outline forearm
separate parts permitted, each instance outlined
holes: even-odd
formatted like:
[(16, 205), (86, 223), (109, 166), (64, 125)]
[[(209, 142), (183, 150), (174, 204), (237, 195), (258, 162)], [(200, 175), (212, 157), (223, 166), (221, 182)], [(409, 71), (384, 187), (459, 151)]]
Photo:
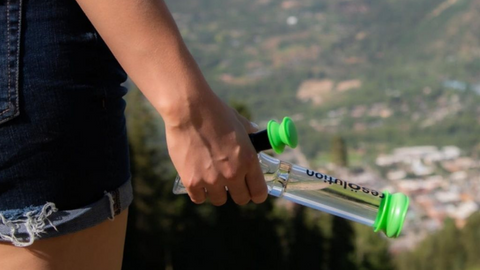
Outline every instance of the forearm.
[(164, 2), (159, 0), (77, 0), (77, 1), (107, 44), (117, 59), (132, 79), (162, 116), (173, 125), (179, 125), (182, 121), (180, 111), (184, 111), (214, 97), (200, 70), (185, 45), (173, 19)]
[(227, 106), (212, 92), (191, 55), (182, 40), (178, 30), (164, 2), (159, 0), (77, 0), (80, 5), (125, 70), (165, 120), (167, 141), (170, 156), (186, 187), (193, 202), (202, 203), (207, 195), (213, 204), (222, 205), (227, 199), (225, 186), (236, 203), (245, 204), (251, 199), (255, 202), (263, 202), (268, 194), (255, 151), (246, 133), (255, 131), (247, 119), (240, 116)]

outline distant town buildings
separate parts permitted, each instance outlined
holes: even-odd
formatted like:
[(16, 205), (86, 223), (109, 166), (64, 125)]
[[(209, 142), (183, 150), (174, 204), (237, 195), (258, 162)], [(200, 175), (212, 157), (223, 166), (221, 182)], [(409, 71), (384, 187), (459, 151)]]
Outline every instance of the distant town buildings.
[(429, 234), (442, 228), (444, 220), (448, 218), (455, 220), (457, 227), (463, 227), (471, 214), (480, 210), (480, 160), (462, 155), (461, 149), (456, 146), (414, 146), (394, 149), (391, 154), (383, 154), (378, 156), (375, 162), (377, 167), (366, 167), (348, 170), (328, 165), (320, 169), (331, 171), (334, 176), (345, 179), (360, 185), (379, 190), (386, 190), (390, 192), (401, 192), (410, 197), (410, 205), (401, 237), (391, 242), (391, 251), (396, 252), (407, 249), (412, 249)]
[(445, 218), (454, 219), (458, 227), (464, 226), (467, 218), (474, 212), (480, 210), (480, 161), (470, 157), (462, 156), (462, 152), (457, 146), (448, 146), (440, 148), (433, 146), (418, 146), (413, 147), (396, 148), (390, 155), (380, 155), (376, 160), (376, 164), (388, 180), (389, 188), (402, 192), (409, 196), (411, 200), (411, 204), (404, 231), (404, 238), (394, 242), (392, 248), (397, 249), (410, 248), (428, 233), (440, 229)]

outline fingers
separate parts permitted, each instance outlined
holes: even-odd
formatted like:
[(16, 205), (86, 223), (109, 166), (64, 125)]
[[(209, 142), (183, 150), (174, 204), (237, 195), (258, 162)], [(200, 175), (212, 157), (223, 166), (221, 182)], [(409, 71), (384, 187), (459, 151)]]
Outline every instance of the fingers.
[(267, 187), (262, 171), (258, 162), (257, 158), (255, 157), (256, 162), (253, 163), (251, 167), (246, 176), (246, 184), (248, 188), (250, 194), (251, 200), (255, 203), (261, 203), (265, 201), (268, 195)]
[[(197, 204), (201, 204), (205, 202), (208, 198), (211, 204), (216, 206), (220, 206), (226, 203), (227, 199), (227, 191), (225, 188), (225, 180), (221, 177), (213, 181), (205, 181), (201, 179), (197, 178), (186, 181), (186, 185), (184, 185), (191, 200), (193, 202)], [(216, 183), (214, 184), (208, 184), (210, 183)]]
[(191, 201), (197, 204), (201, 204), (205, 202), (206, 198), (206, 193), (204, 188), (187, 188), (187, 191)]
[(207, 189), (207, 194), (209, 198), (211, 204), (216, 206), (220, 206), (226, 203), (227, 199), (227, 191), (225, 190), (225, 186), (221, 186), (218, 185), (214, 186), (209, 186)]
[[(225, 181), (228, 187), (228, 190), (234, 202), (239, 205), (246, 205), (251, 200), (255, 203), (261, 203), (265, 201), (268, 194), (266, 184), (259, 166), (255, 164), (250, 172), (247, 173), (245, 179), (227, 180)], [(227, 199), (227, 191), (224, 185), (212, 185), (207, 188), (187, 188), (188, 195), (190, 196), (192, 202), (199, 204), (204, 203), (208, 197), (211, 204), (216, 206), (220, 206), (226, 203)]]
[[(218, 181), (226, 184), (231, 197), (236, 204), (241, 205), (245, 205), (252, 200), (256, 203), (260, 203), (264, 201), (267, 196), (262, 193), (266, 193), (266, 186), (262, 175), (260, 179), (265, 185), (258, 185), (255, 180), (254, 183), (250, 184), (253, 188), (249, 190), (249, 187), (246, 182), (246, 177), (234, 179)], [(192, 202), (199, 204), (205, 203), (207, 196), (211, 204), (216, 206), (220, 206), (226, 203), (227, 199), (227, 193), (226, 186), (222, 185), (210, 185), (206, 188), (187, 188), (188, 195), (190, 196)], [(249, 176), (250, 179), (255, 179), (250, 176)], [(251, 194), (255, 194), (253, 198)]]
[(249, 191), (245, 181), (246, 181), (244, 177), (243, 179), (238, 179), (231, 181), (228, 182), (228, 189), (231, 196), (234, 202), (239, 205), (246, 205), (250, 200), (251, 199)]
[[(245, 133), (254, 133), (258, 131), (258, 126), (241, 115), (234, 111), (234, 114), (227, 114), (232, 121), (228, 122), (234, 126), (228, 136), (216, 136), (219, 134), (214, 134), (217, 141), (206, 145), (204, 140), (196, 143), (203, 147), (209, 151), (203, 151), (208, 154), (203, 156), (201, 151), (195, 152), (192, 156), (196, 158), (195, 163), (196, 170), (190, 168), (187, 174), (194, 175), (193, 179), (189, 182), (190, 186), (186, 186), (189, 196), (194, 203), (203, 203), (208, 198), (213, 205), (219, 206), (225, 204), (228, 196), (225, 187), (228, 187), (228, 191), (236, 204), (245, 205), (251, 200), (256, 203), (260, 203), (266, 200), (267, 194), (267, 187), (262, 172), (258, 163), (258, 159), (252, 145)], [(219, 129), (225, 125), (218, 125)], [(235, 136), (229, 135), (235, 132)], [(185, 167), (182, 163), (179, 167)], [(207, 135), (203, 138), (210, 138)], [(199, 166), (202, 164), (207, 164), (204, 166)], [(195, 149), (200, 148), (197, 145)]]
[[(227, 192), (224, 185), (208, 185), (204, 184), (207, 188), (201, 187), (197, 184), (193, 188), (193, 186), (186, 187), (187, 192), (192, 202), (197, 204), (201, 204), (205, 202), (208, 197), (211, 204), (216, 206), (220, 206), (226, 203), (227, 199)], [(199, 181), (195, 183), (198, 183), (202, 183)], [(224, 182), (223, 180), (218, 182)]]

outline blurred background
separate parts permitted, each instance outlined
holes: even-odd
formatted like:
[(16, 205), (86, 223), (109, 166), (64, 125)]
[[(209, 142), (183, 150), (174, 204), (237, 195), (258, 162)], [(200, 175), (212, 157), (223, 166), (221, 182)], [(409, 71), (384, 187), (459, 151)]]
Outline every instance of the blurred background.
[(299, 148), (284, 153), (278, 158), (376, 189), (403, 192), (411, 197), (411, 205), (401, 238), (390, 240), (368, 227), (271, 197), (262, 205), (237, 206), (230, 201), (222, 207), (192, 204), (187, 195), (173, 196), (171, 189), (176, 174), (167, 154), (162, 121), (134, 85), (130, 85), (127, 110), (135, 199), (130, 215), (123, 269), (290, 269), (475, 270), (480, 270), (480, 85), (480, 0), (232, 0), (166, 0), (188, 46), (215, 92), (243, 114), (264, 128), (268, 120), (291, 116), (297, 125), (300, 137)]

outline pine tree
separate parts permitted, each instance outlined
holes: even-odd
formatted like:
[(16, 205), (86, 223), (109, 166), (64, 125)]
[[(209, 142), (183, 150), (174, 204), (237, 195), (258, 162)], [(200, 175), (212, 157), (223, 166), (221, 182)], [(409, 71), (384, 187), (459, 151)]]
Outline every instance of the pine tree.
[(353, 243), (355, 236), (351, 223), (349, 221), (339, 217), (334, 217), (332, 221), (332, 236), (329, 242), (328, 270), (347, 270), (356, 269), (354, 261), (354, 245)]
[(373, 232), (372, 228), (361, 224), (356, 223), (354, 226), (356, 238), (355, 243), (355, 263), (358, 270), (393, 270), (394, 266), (388, 250), (388, 241), (378, 233)]
[[(342, 270), (353, 269), (355, 268), (354, 257), (354, 245), (355, 233), (350, 222), (342, 218), (334, 216), (332, 222), (332, 235), (329, 243), (329, 247), (328, 270)], [(335, 136), (332, 141), (332, 162), (339, 167), (348, 167), (347, 159), (348, 160), (345, 142), (340, 136)]]
[(123, 269), (161, 269), (168, 265), (170, 260), (167, 246), (172, 241), (169, 227), (163, 224), (171, 220), (168, 212), (175, 212), (175, 201), (183, 198), (174, 198), (171, 194), (171, 184), (174, 178), (174, 172), (165, 147), (160, 143), (162, 135), (159, 129), (160, 120), (138, 89), (131, 89), (127, 97), (128, 104), (127, 111), (127, 125), (129, 138), (132, 179), (132, 183), (134, 191), (134, 201), (129, 210), (129, 215)]
[(469, 268), (474, 269), (480, 269), (480, 212), (476, 212), (469, 217), (465, 226), (462, 230), (462, 243), (465, 250), (466, 260), (466, 264)]
[(465, 257), (465, 251), (464, 251), (460, 241), (460, 232), (456, 226), (454, 220), (448, 219), (444, 223), (444, 228), (436, 235), (437, 239), (438, 249), (437, 257), (434, 259), (437, 263), (435, 269), (442, 270), (460, 270), (464, 269)]
[(465, 270), (465, 251), (460, 241), (460, 232), (455, 225), (454, 221), (448, 218), (444, 223), (444, 227), (439, 231), (429, 236), (425, 239), (412, 251), (402, 255), (402, 259), (408, 262), (399, 262), (398, 265), (401, 266), (400, 270), (428, 270), (432, 269), (441, 270)]
[(309, 211), (306, 207), (299, 205), (295, 205), (293, 211), (292, 226), (289, 228), (290, 232), (289, 257), (288, 255), (289, 263), (289, 269), (323, 269), (325, 264), (324, 239), (320, 229), (312, 222), (308, 222), (307, 215)]
[(342, 137), (338, 136), (334, 136), (332, 140), (331, 152), (332, 162), (336, 165), (340, 167), (348, 167), (348, 156), (347, 149), (345, 141)]

